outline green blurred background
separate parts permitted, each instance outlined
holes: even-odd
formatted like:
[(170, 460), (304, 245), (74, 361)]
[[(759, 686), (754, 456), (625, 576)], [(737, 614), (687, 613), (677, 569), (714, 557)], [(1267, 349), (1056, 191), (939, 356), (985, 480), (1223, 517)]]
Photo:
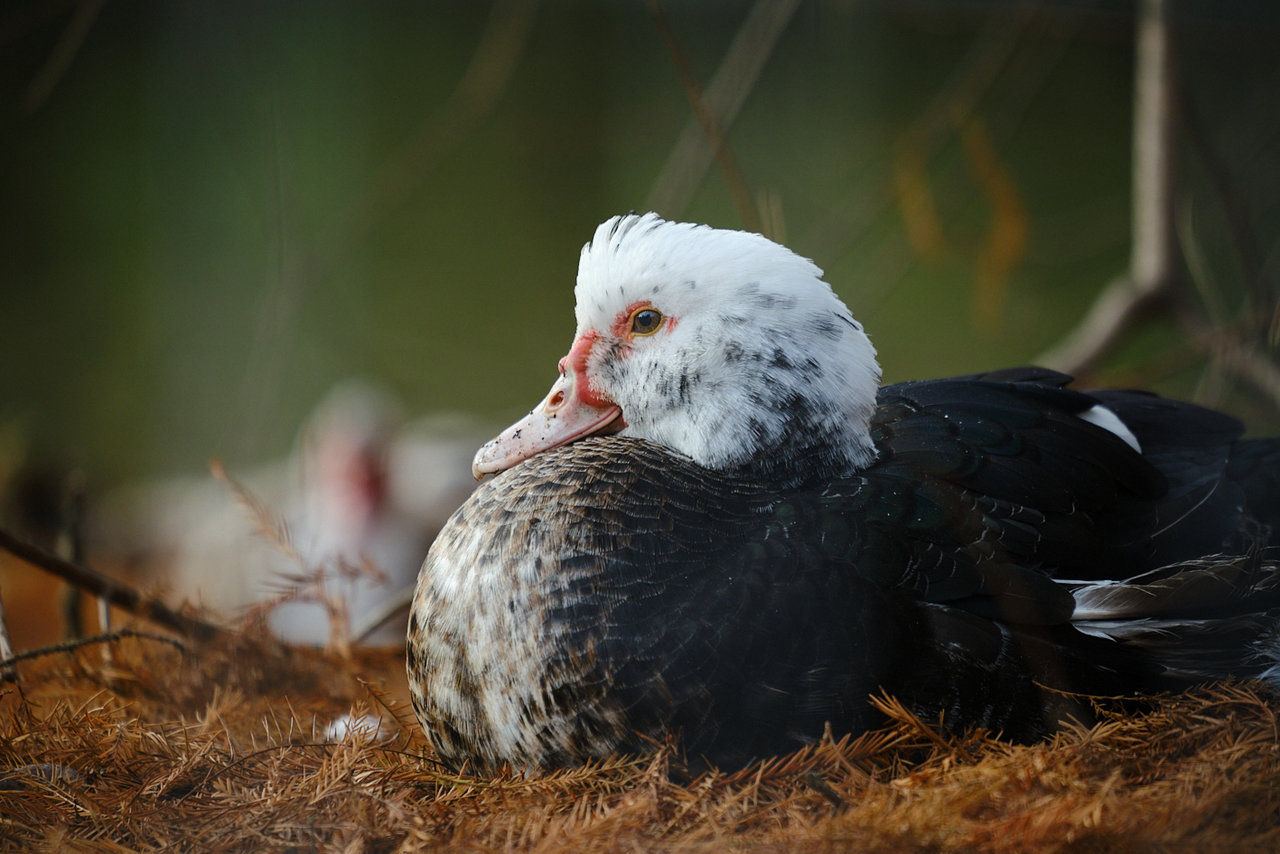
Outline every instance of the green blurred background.
[[(387, 382), (415, 413), (462, 410), (502, 425), (542, 397), (573, 334), (572, 289), (578, 251), (601, 219), (633, 208), (735, 228), (744, 224), (729, 181), (716, 165), (682, 174), (678, 141), (694, 119), (679, 63), (707, 88), (752, 14), (754, 3), (666, 1), (664, 26), (643, 0), (516, 2), (9, 2), (0, 6), (0, 423), (7, 444), (82, 466), (97, 487), (160, 473), (201, 470), (213, 456), (241, 466), (287, 451), (306, 412), (335, 381), (358, 374)], [(1132, 4), (1116, 2), (985, 3), (830, 0), (755, 12), (781, 32), (744, 52), (760, 65), (726, 134), (741, 180), (769, 232), (816, 261), (872, 335), (890, 382), (1030, 362), (1080, 319), (1101, 287), (1128, 267), (1134, 19)], [(1182, 287), (1188, 308), (1250, 345), (1269, 364), (1280, 217), (1280, 16), (1273, 3), (1173, 3), (1178, 46), (1178, 232), (1193, 259)], [(1223, 404), (1266, 433), (1280, 424), (1274, 402), (1190, 343), (1180, 324), (1158, 319), (1134, 330), (1091, 380), (1146, 385)]]

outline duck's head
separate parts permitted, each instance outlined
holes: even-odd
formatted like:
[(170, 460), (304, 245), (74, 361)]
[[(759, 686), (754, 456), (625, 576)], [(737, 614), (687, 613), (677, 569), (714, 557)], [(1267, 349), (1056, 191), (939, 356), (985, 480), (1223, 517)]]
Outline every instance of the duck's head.
[(657, 442), (709, 469), (769, 472), (787, 478), (846, 475), (868, 464), (874, 453), (868, 427), (881, 374), (870, 341), (812, 262), (757, 234), (663, 220), (655, 214), (630, 214), (605, 221), (582, 251), (575, 292), (577, 329), (570, 351), (559, 363), (560, 377), (536, 409), (479, 449), (472, 468), (477, 477), (501, 471), (543, 451), (591, 435), (616, 433)]

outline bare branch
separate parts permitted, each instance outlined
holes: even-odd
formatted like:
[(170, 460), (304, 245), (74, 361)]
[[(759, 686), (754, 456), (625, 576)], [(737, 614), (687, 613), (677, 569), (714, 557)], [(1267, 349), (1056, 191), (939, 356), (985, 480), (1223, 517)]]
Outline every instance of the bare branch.
[(1113, 280), (1104, 288), (1079, 324), (1059, 343), (1036, 358), (1037, 364), (1077, 376), (1087, 373), (1139, 318), (1147, 314), (1150, 306), (1163, 296), (1162, 290), (1139, 286), (1131, 276), (1123, 275)]
[(27, 88), (26, 103), (28, 108), (34, 110), (41, 106), (67, 71), (88, 34), (106, 0), (81, 0), (48, 60)]
[[(725, 156), (732, 160), (724, 138), (725, 130), (732, 125), (782, 34), (798, 7), (798, 0), (758, 0), (735, 37), (705, 92), (698, 86), (657, 0), (650, 0), (650, 10), (677, 66), (695, 114), (676, 142), (646, 202), (646, 208), (677, 217), (686, 207), (714, 157), (718, 160), (745, 224), (758, 231), (760, 227), (759, 217), (735, 164), (726, 163)], [(744, 207), (750, 207), (751, 215), (741, 214)]]
[(180, 641), (172, 637), (144, 632), (131, 629), (122, 629), (117, 631), (94, 636), (74, 639), (61, 643), (16, 654), (11, 653), (0, 661), (0, 669), (9, 669), (19, 662), (49, 655), (71, 652), (90, 645), (99, 644), (107, 644), (127, 638), (145, 639), (172, 645), (183, 653), (187, 653), (187, 647)]
[(12, 665), (12, 660), (14, 656), (14, 651), (10, 639), (5, 616), (2, 598), (0, 598), (0, 682), (17, 682), (17, 671)]
[(194, 617), (174, 611), (156, 600), (145, 597), (135, 589), (83, 565), (66, 560), (53, 553), (24, 541), (5, 530), (0, 528), (0, 547), (32, 566), (57, 576), (78, 588), (106, 600), (111, 604), (137, 616), (185, 635), (201, 639), (211, 637), (224, 629)]
[(1251, 347), (1230, 330), (1217, 328), (1190, 312), (1183, 312), (1180, 319), (1195, 345), (1213, 358), (1229, 372), (1249, 382), (1268, 397), (1273, 406), (1280, 410), (1280, 368), (1266, 355)]
[(1174, 112), (1172, 50), (1167, 0), (1144, 0), (1138, 22), (1133, 141), (1133, 244), (1131, 262), (1131, 276), (1136, 287), (1144, 291), (1156, 291), (1169, 287), (1177, 258), (1173, 224), (1174, 164), (1173, 128)]
[(1072, 374), (1086, 373), (1144, 313), (1172, 288), (1177, 252), (1173, 222), (1174, 162), (1173, 129), (1173, 58), (1166, 0), (1144, 0), (1138, 19), (1133, 137), (1133, 181), (1132, 250), (1129, 274), (1115, 280), (1104, 289), (1082, 321), (1061, 342), (1037, 358), (1038, 363)]

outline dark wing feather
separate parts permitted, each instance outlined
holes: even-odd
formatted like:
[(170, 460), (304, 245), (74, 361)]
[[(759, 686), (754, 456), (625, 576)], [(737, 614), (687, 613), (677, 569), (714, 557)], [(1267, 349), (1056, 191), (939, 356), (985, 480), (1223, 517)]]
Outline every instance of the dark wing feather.
[[(952, 512), (961, 547), (986, 560), (1036, 568), (1054, 577), (1097, 579), (1125, 576), (1149, 567), (1224, 549), (1224, 533), (1235, 531), (1241, 515), (1242, 493), (1223, 475), (1231, 445), (1240, 428), (1235, 420), (1206, 409), (1137, 392), (1085, 393), (1066, 388), (1067, 376), (1038, 369), (1021, 369), (947, 380), (904, 383), (883, 388), (872, 432), (882, 456), (866, 474), (867, 479), (906, 482), (941, 501), (970, 502)], [(1132, 430), (1144, 451), (1139, 455), (1120, 437), (1078, 417), (1099, 403), (1109, 408)]]
[(1240, 485), (1229, 475), (1228, 461), (1244, 428), (1238, 420), (1213, 410), (1136, 391), (1099, 391), (1094, 395), (1129, 425), (1142, 444), (1144, 457), (1164, 474), (1169, 486), (1159, 502), (1127, 508), (1108, 519), (1113, 539), (1141, 537), (1146, 566), (1157, 566), (1226, 550), (1240, 552), (1250, 545), (1239, 526), (1244, 517), (1245, 499)]

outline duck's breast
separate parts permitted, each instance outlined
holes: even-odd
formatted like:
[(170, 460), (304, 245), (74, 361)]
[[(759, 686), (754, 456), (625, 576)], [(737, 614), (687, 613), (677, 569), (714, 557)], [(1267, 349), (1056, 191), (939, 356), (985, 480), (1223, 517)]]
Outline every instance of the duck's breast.
[(421, 570), (410, 619), (408, 668), (415, 706), (441, 756), (454, 762), (560, 764), (608, 754), (629, 734), (628, 716), (611, 689), (612, 674), (596, 650), (611, 634), (610, 614), (619, 597), (609, 592), (629, 583), (626, 555), (651, 531), (654, 513), (640, 508), (633, 493), (638, 475), (653, 476), (610, 442), (598, 452), (586, 446), (547, 453), (483, 483), (442, 529)]
[(668, 732), (681, 737), (690, 754), (726, 764), (791, 748), (819, 736), (827, 720), (853, 730), (872, 720), (865, 700), (904, 659), (914, 619), (903, 612), (911, 598), (888, 593), (851, 568), (861, 551), (858, 517), (814, 492), (779, 493), (756, 482), (716, 475), (649, 443), (612, 436), (546, 452), (483, 484), (450, 520), (432, 548), (420, 576), (410, 624), (408, 668), (417, 713), (442, 757), (456, 765), (467, 759), (475, 766), (574, 764), (616, 751), (643, 750)]

